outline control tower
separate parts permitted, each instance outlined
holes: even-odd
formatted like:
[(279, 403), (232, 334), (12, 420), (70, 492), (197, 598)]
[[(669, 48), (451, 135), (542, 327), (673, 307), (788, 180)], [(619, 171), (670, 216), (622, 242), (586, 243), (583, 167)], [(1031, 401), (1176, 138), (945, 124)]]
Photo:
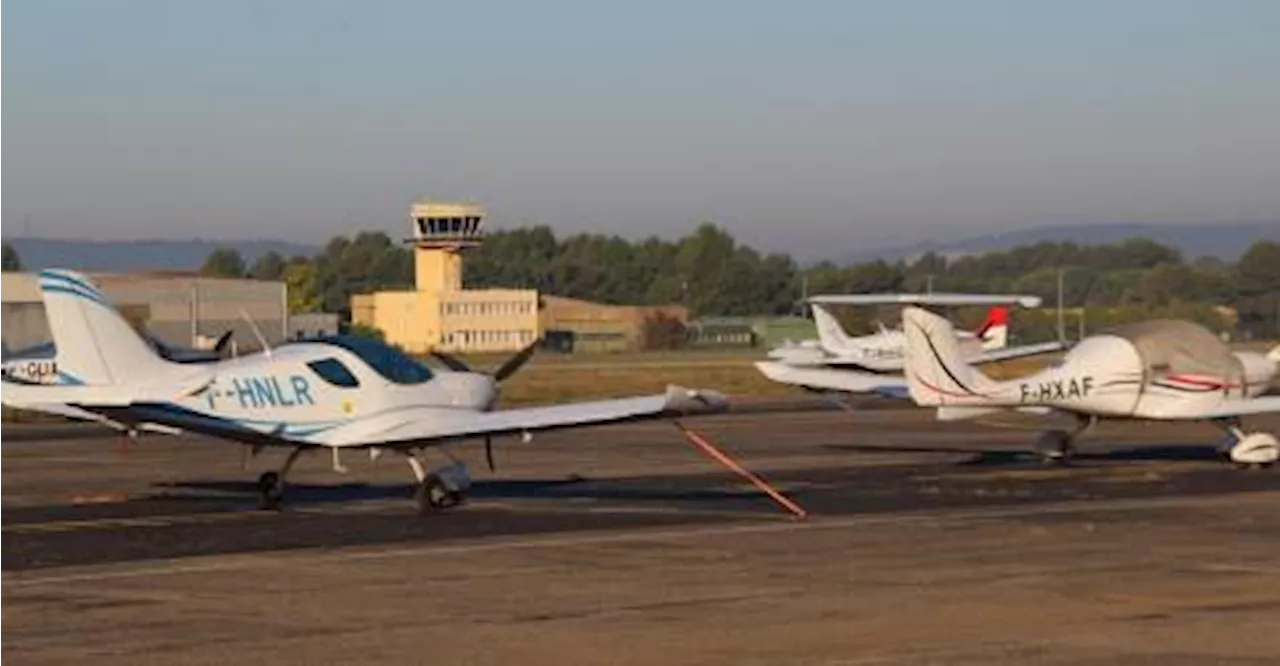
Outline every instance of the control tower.
[(480, 245), (484, 238), (483, 225), (484, 209), (476, 204), (432, 202), (415, 202), (411, 207), (412, 237), (405, 241), (414, 245), (415, 275), (416, 289), (421, 292), (448, 293), (462, 291), (462, 254), (466, 249)]
[(352, 321), (381, 330), (387, 340), (412, 353), (424, 353), (435, 349), (452, 352), (491, 352), (517, 350), (539, 338), (538, 292), (529, 288), (466, 290), (463, 284), (463, 252), (484, 242), (484, 209), (476, 204), (426, 201), (412, 204), (410, 215), (410, 237), (404, 241), (414, 247), (415, 283), (413, 291), (386, 291), (353, 295), (351, 299)]

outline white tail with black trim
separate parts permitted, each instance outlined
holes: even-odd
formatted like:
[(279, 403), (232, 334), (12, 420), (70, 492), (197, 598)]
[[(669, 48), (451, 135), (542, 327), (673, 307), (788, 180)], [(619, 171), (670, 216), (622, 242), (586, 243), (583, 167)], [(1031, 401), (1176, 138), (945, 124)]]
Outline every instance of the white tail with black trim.
[(917, 404), (923, 406), (966, 405), (982, 405), (991, 403), (990, 396), (1000, 385), (966, 362), (960, 350), (955, 330), (951, 323), (943, 318), (920, 308), (908, 307), (903, 310), (903, 326), (906, 337), (905, 372), (910, 395)]
[(839, 355), (852, 351), (851, 339), (836, 318), (823, 306), (819, 304), (811, 304), (812, 310), (821, 346), (829, 353)]

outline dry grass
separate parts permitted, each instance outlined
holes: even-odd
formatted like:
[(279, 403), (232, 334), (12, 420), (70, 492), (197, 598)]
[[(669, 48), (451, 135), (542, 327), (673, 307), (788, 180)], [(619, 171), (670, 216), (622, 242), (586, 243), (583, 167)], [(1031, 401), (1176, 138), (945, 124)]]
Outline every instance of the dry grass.
[[(734, 395), (784, 395), (794, 390), (768, 381), (752, 365), (764, 356), (758, 350), (739, 351), (655, 352), (620, 354), (572, 355), (544, 354), (536, 356), (523, 368), (502, 385), (502, 401), (504, 405), (527, 405), (629, 396), (662, 392), (671, 384), (700, 388), (712, 388)], [(490, 369), (500, 365), (504, 356), (467, 358), (476, 369)]]

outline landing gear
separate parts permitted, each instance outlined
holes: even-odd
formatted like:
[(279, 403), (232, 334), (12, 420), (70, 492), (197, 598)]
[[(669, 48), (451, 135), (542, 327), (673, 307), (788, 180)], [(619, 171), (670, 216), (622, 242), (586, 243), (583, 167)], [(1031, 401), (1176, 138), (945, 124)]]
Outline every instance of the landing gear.
[(1067, 465), (1075, 455), (1074, 439), (1093, 426), (1096, 422), (1096, 417), (1082, 417), (1077, 418), (1077, 427), (1072, 431), (1057, 429), (1044, 432), (1037, 440), (1034, 448), (1045, 464)]
[(454, 461), (450, 464), (427, 472), (419, 459), (411, 452), (405, 452), (407, 462), (413, 471), (418, 484), (414, 494), (420, 513), (427, 514), (450, 508), (466, 502), (466, 491), (471, 487), (471, 479), (465, 463)]
[(284, 484), (278, 472), (268, 471), (260, 475), (257, 484), (257, 490), (259, 495), (261, 508), (269, 510), (275, 510), (279, 508), (283, 500), (284, 492)]
[(260, 475), (257, 484), (257, 490), (259, 495), (260, 507), (265, 510), (279, 510), (283, 504), (285, 487), (285, 479), (288, 472), (296, 460), (304, 449), (300, 446), (291, 451), (284, 464), (279, 471), (267, 471)]
[(1074, 457), (1073, 435), (1069, 432), (1064, 430), (1051, 430), (1042, 433), (1035, 443), (1035, 450), (1045, 464), (1052, 464), (1065, 465)]
[(1238, 421), (1219, 423), (1233, 439), (1225, 452), (1228, 460), (1239, 469), (1263, 469), (1271, 467), (1280, 459), (1280, 443), (1274, 435), (1264, 432), (1245, 433), (1240, 427)]

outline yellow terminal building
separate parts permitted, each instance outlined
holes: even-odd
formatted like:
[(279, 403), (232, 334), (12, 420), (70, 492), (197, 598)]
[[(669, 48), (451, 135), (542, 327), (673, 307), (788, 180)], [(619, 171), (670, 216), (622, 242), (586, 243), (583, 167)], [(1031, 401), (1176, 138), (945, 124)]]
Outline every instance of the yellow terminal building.
[(517, 350), (539, 338), (538, 291), (525, 289), (500, 289), (466, 290), (463, 285), (463, 252), (484, 242), (483, 210), (479, 205), (420, 201), (411, 208), (412, 237), (405, 241), (414, 244), (415, 286), (414, 291), (386, 291), (352, 296), (352, 322), (380, 329), (388, 342), (398, 345), (411, 353), (425, 353), (434, 349), (449, 352), (497, 352)]

